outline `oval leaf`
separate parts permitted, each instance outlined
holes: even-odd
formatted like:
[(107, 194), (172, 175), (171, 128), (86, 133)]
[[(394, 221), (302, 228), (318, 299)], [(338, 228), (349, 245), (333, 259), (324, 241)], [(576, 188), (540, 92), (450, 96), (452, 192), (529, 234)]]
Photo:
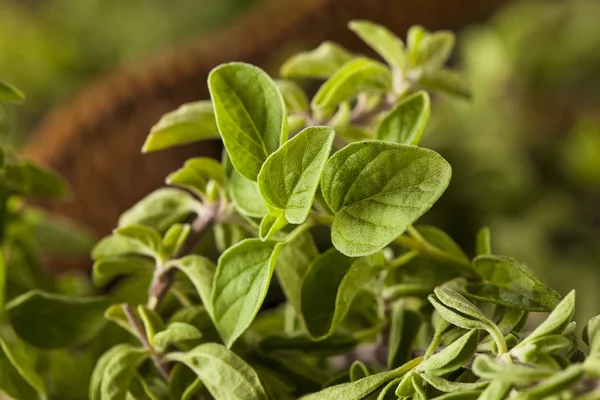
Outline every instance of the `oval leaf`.
[(417, 145), (426, 126), (429, 119), (430, 111), (430, 98), (426, 92), (420, 91), (408, 97), (399, 103), (389, 112), (384, 117), (378, 125), (376, 130), (378, 139), (403, 144), (408, 144)]
[(0, 81), (0, 102), (21, 102), (25, 97), (21, 91), (15, 87), (5, 82)]
[(358, 36), (374, 50), (392, 67), (402, 70), (405, 66), (404, 44), (401, 39), (385, 27), (368, 21), (360, 20), (356, 20), (349, 23), (349, 28), (355, 32)]
[(325, 163), (329, 156), (335, 134), (332, 128), (321, 126), (315, 126), (304, 129), (275, 152), (267, 159), (258, 176), (258, 182), (261, 193), (267, 205), (271, 208), (283, 212), (288, 222), (294, 224), (302, 224), (306, 219), (310, 211)]
[(441, 376), (454, 371), (464, 366), (464, 364), (470, 361), (476, 352), (478, 343), (478, 334), (476, 330), (471, 330), (443, 350), (433, 355), (422, 362), (417, 369), (418, 371), (425, 372), (433, 376)]
[(119, 344), (109, 350), (99, 358), (91, 377), (90, 388), (90, 400), (125, 400), (129, 389), (129, 385), (137, 370), (138, 365), (149, 356), (148, 351), (126, 344)]
[(338, 44), (326, 41), (322, 43), (319, 47), (311, 51), (298, 53), (286, 61), (282, 66), (280, 72), (281, 76), (286, 77), (310, 77), (327, 79), (346, 63), (354, 58), (352, 54)]
[(208, 81), (211, 97), (213, 101), (218, 128), (232, 163), (236, 170), (246, 178), (255, 181), (262, 165), (269, 155), (278, 149), (286, 134), (287, 113), (285, 108), (284, 101), (275, 84), (265, 72), (254, 66), (243, 63), (228, 63), (213, 69), (209, 75)]
[(331, 157), (325, 166), (322, 182), (322, 191), (327, 204), (336, 213), (332, 228), (332, 241), (336, 248), (343, 254), (354, 257), (371, 254), (385, 247), (431, 207), (444, 191), (449, 183), (451, 172), (449, 164), (438, 154), (430, 150), (416, 147), (382, 142), (371, 141), (350, 144)]
[(265, 204), (259, 189), (258, 183), (247, 179), (236, 171), (235, 170), (231, 173), (229, 188), (229, 193), (236, 210), (243, 215), (249, 217), (262, 218), (268, 214), (268, 210)]

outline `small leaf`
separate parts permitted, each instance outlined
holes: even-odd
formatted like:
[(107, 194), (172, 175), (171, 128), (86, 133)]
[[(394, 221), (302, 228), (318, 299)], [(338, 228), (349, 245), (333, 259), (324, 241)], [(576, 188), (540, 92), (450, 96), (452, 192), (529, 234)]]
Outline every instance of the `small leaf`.
[(418, 312), (409, 309), (405, 309), (403, 302), (396, 302), (392, 308), (390, 336), (387, 364), (388, 369), (396, 368), (407, 362), (411, 357), (412, 350), (420, 330), (422, 321)]
[(539, 353), (552, 354), (562, 350), (568, 350), (571, 346), (571, 341), (562, 335), (556, 334), (551, 334), (549, 335), (539, 336), (528, 343), (527, 346), (518, 347), (511, 350), (511, 355), (524, 362), (532, 361)]
[(371, 375), (371, 371), (369, 369), (362, 361), (358, 360), (353, 362), (350, 369), (350, 381), (353, 382), (358, 381), (358, 380), (368, 376)]
[(403, 144), (407, 144), (417, 145), (426, 126), (429, 119), (430, 109), (430, 98), (426, 92), (420, 91), (406, 98), (399, 103), (389, 112), (384, 117), (379, 123), (376, 130), (378, 139)]
[(405, 66), (404, 46), (403, 41), (385, 27), (368, 21), (360, 20), (354, 20), (349, 23), (349, 28), (353, 31), (374, 50), (392, 67), (402, 70)]
[(102, 298), (77, 298), (37, 291), (30, 291), (16, 298), (6, 305), (6, 313), (14, 330), (22, 339), (36, 347), (50, 349), (68, 347), (83, 343), (91, 339), (105, 326), (104, 311), (108, 306), (107, 300)]
[(562, 334), (566, 327), (571, 321), (573, 317), (575, 308), (575, 291), (571, 291), (548, 316), (544, 322), (540, 324), (537, 328), (518, 345), (514, 348), (521, 348), (531, 343), (536, 339), (540, 337), (552, 334)]
[(249, 217), (262, 218), (268, 214), (268, 210), (265, 204), (259, 189), (258, 183), (247, 179), (234, 170), (230, 178), (229, 193), (236, 210), (241, 214)]
[(327, 107), (336, 106), (340, 103), (347, 100), (351, 100), (357, 97), (359, 93), (383, 93), (389, 91), (392, 86), (392, 78), (391, 73), (388, 67), (367, 58), (358, 58), (349, 62), (342, 67), (327, 81), (321, 86), (312, 101), (311, 106), (315, 109), (322, 109)]
[(526, 297), (530, 297), (542, 304), (550, 310), (557, 306), (560, 300), (560, 295), (553, 290), (547, 287), (527, 271), (515, 261), (507, 257), (495, 256), (478, 256), (473, 262), (473, 266), (478, 275), (485, 281), (490, 283), (498, 287), (506, 289)]
[(118, 226), (121, 227), (131, 225), (144, 225), (155, 229), (160, 232), (166, 231), (170, 226), (187, 218), (193, 213), (198, 211), (202, 204), (197, 201), (188, 193), (179, 189), (169, 188), (162, 188), (153, 192), (137, 203), (131, 208), (123, 213), (119, 219)]
[(289, 334), (275, 334), (267, 336), (260, 341), (260, 349), (268, 353), (280, 351), (296, 351), (301, 352), (306, 355), (327, 356), (346, 353), (356, 347), (360, 342), (359, 338), (352, 335), (336, 333), (323, 340), (315, 341), (303, 332), (297, 332)]
[(215, 243), (218, 253), (222, 253), (228, 248), (249, 237), (249, 233), (245, 229), (238, 225), (233, 223), (215, 223), (214, 228)]
[(301, 312), (301, 293), (302, 281), (311, 263), (318, 255), (318, 251), (311, 234), (306, 232), (298, 237), (290, 243), (283, 246), (278, 257), (276, 265), (275, 272), (287, 299), (293, 307), (298, 316)]
[(132, 335), (139, 339), (138, 332), (130, 325), (126, 315), (124, 309), (125, 304), (113, 304), (106, 310), (104, 315), (106, 319), (113, 322), (130, 333)]
[(216, 268), (212, 261), (204, 257), (196, 255), (189, 255), (182, 258), (169, 261), (166, 266), (176, 268), (185, 274), (192, 283), (197, 291), (202, 301), (202, 303), (211, 316), (212, 314), (211, 304), (212, 288)]
[(521, 364), (513, 363), (509, 364), (501, 362), (497, 362), (487, 355), (479, 355), (475, 360), (473, 364), (473, 372), (480, 378), (488, 380), (498, 380), (510, 383), (523, 383), (534, 382), (548, 377), (554, 374), (554, 370), (539, 367), (529, 364)]
[(214, 106), (217, 124), (232, 164), (239, 173), (248, 179), (255, 181), (262, 165), (269, 155), (278, 149), (287, 134), (286, 128), (287, 116), (284, 101), (275, 84), (265, 72), (254, 66), (242, 63), (228, 63), (220, 66), (212, 70), (208, 79), (209, 87)]
[(493, 380), (483, 392), (479, 398), (479, 400), (505, 400), (507, 396), (511, 389), (511, 384), (500, 380)]
[(270, 241), (263, 242), (258, 239), (247, 239), (232, 247), (222, 254), (219, 259), (214, 279), (211, 301), (214, 320), (222, 338), (227, 347), (231, 347), (236, 340), (247, 329), (258, 312), (267, 292), (280, 248), (276, 242)]
[(490, 383), (485, 381), (481, 382), (468, 383), (460, 382), (449, 381), (439, 376), (433, 375), (425, 372), (421, 374), (422, 378), (428, 383), (437, 389), (443, 392), (448, 393), (460, 392), (469, 391), (479, 390), (484, 388)]
[(381, 272), (385, 263), (385, 259), (381, 253), (355, 260), (345, 256), (332, 248), (315, 259), (308, 269), (302, 283), (301, 296), (301, 303), (302, 315), (308, 333), (315, 339), (320, 340), (332, 335), (340, 325), (348, 312), (353, 299), (359, 290)]
[(468, 84), (458, 72), (448, 69), (441, 69), (434, 71), (425, 73), (419, 80), (419, 85), (427, 90), (438, 91), (463, 99), (468, 100), (472, 98), (471, 90)]
[(302, 224), (306, 219), (310, 211), (325, 163), (329, 157), (335, 133), (330, 127), (315, 126), (304, 129), (275, 152), (266, 160), (258, 176), (258, 182), (261, 194), (269, 208), (283, 212), (288, 222), (294, 224)]
[(189, 324), (178, 322), (174, 322), (169, 324), (166, 329), (156, 334), (153, 339), (152, 343), (159, 351), (163, 351), (173, 344), (176, 343), (189, 340), (198, 339), (202, 337), (202, 333), (195, 327)]
[(158, 260), (162, 260), (162, 238), (154, 229), (140, 225), (129, 225), (116, 229), (113, 234), (128, 238), (137, 242), (142, 250), (142, 254), (150, 256)]
[(142, 151), (146, 153), (207, 139), (215, 139), (220, 137), (217, 128), (213, 108), (211, 101), (205, 100), (192, 103), (188, 103), (181, 106), (176, 110), (168, 113), (163, 116), (157, 124), (153, 126), (144, 144)]
[(90, 386), (90, 400), (125, 400), (129, 387), (130, 382), (136, 374), (137, 368), (142, 361), (150, 355), (146, 350), (134, 347), (128, 344), (119, 344), (109, 350), (100, 357), (92, 374)]
[(418, 49), (418, 65), (424, 69), (435, 70), (443, 66), (443, 65), (449, 58), (454, 46), (455, 38), (453, 33), (449, 31), (439, 31), (425, 36), (420, 43)]
[(484, 227), (478, 232), (476, 240), (476, 254), (479, 256), (490, 255), (492, 254), (491, 247), (490, 229), (488, 227)]
[(435, 152), (417, 147), (374, 141), (352, 143), (336, 153), (330, 158), (325, 167), (321, 184), (323, 195), (328, 205), (336, 213), (332, 228), (332, 240), (335, 247), (344, 254), (353, 257), (371, 254), (385, 247), (431, 207), (444, 191), (449, 183), (451, 172), (449, 164)]
[(583, 331), (583, 341), (588, 345), (590, 349), (590, 353), (600, 353), (600, 316), (597, 316), (589, 320), (585, 327)]
[(268, 397), (256, 372), (239, 357), (229, 350), (221, 345), (213, 343), (205, 343), (186, 353), (172, 353), (167, 356), (168, 360), (182, 362), (194, 371), (208, 389), (212, 396), (217, 400), (268, 400)]
[[(46, 386), (43, 379), (35, 370), (36, 365), (36, 355), (32, 348), (31, 348), (21, 341), (12, 341), (8, 343), (0, 337), (0, 348), (21, 377), (37, 392), (38, 398), (44, 400), (48, 398), (47, 395)], [(0, 394), (3, 388), (0, 385)], [(3, 375), (7, 371), (2, 371)]]
[(5, 186), (12, 191), (28, 197), (39, 198), (63, 198), (68, 194), (69, 190), (66, 181), (54, 172), (50, 170), (25, 160), (18, 160), (15, 164), (7, 163), (4, 167), (4, 172), (2, 179)]
[(465, 390), (467, 391), (462, 391), (451, 393), (436, 397), (436, 400), (479, 400), (482, 392), (478, 390)]
[(432, 376), (442, 376), (461, 368), (473, 358), (477, 349), (478, 341), (478, 334), (476, 330), (471, 330), (443, 350), (433, 355), (422, 362), (417, 368), (418, 371), (425, 372)]
[(96, 261), (93, 266), (93, 284), (99, 287), (106, 286), (116, 278), (123, 275), (128, 275), (141, 272), (146, 272), (150, 273), (154, 270), (156, 263), (146, 257), (134, 255), (119, 255), (115, 256), (111, 256), (103, 257)]
[(420, 51), (421, 44), (423, 40), (428, 34), (426, 30), (421, 26), (417, 25), (413, 25), (408, 31), (407, 36), (407, 41), (408, 63), (409, 67), (416, 67), (419, 61)]
[(146, 336), (150, 342), (152, 342), (157, 332), (159, 332), (165, 329), (164, 323), (161, 318), (159, 314), (154, 311), (143, 305), (138, 305), (137, 311), (143, 323), (145, 330)]
[(319, 47), (311, 51), (299, 53), (288, 59), (281, 67), (280, 74), (284, 77), (307, 77), (327, 79), (332, 75), (340, 68), (355, 57), (349, 52), (338, 44), (326, 41), (322, 43)]
[(548, 307), (547, 302), (544, 304), (535, 297), (531, 296), (527, 293), (523, 295), (491, 284), (483, 283), (468, 283), (462, 288), (464, 296), (470, 299), (490, 303), (498, 304), (507, 307), (515, 307), (521, 310), (530, 311), (547, 312), (553, 308)]
[(558, 394), (567, 390), (577, 383), (584, 374), (584, 367), (580, 364), (574, 364), (576, 365), (571, 365), (564, 370), (557, 372), (552, 376), (540, 382), (532, 388), (520, 393), (517, 397), (519, 399), (538, 400), (546, 399)]
[(259, 227), (259, 235), (260, 239), (264, 241), (269, 239), (279, 232), (283, 228), (288, 225), (288, 221), (286, 219), (284, 214), (280, 213), (277, 214), (269, 213), (262, 220)]
[(191, 232), (191, 228), (189, 224), (173, 224), (164, 235), (162, 239), (162, 243), (163, 253), (168, 257), (174, 256), (185, 242)]
[(202, 157), (198, 157), (187, 160), (182, 168), (170, 174), (166, 180), (166, 184), (181, 186), (200, 194), (206, 193), (207, 184), (205, 179), (212, 179), (223, 191), (227, 186), (227, 179), (222, 165), (218, 161), (208, 158)]
[(13, 86), (5, 82), (0, 81), (0, 102), (9, 102), (14, 103), (23, 101), (25, 98), (24, 94), (20, 90)]
[(298, 85), (294, 82), (289, 80), (275, 80), (275, 84), (276, 83), (284, 99), (287, 110), (291, 113), (301, 113), (309, 111), (309, 101), (307, 96), (304, 90)]
[(300, 400), (361, 400), (370, 394), (374, 393), (377, 389), (385, 385), (390, 381), (394, 380), (403, 376), (417, 365), (422, 359), (417, 358), (396, 369), (368, 376), (353, 383), (346, 383), (330, 387), (319, 392), (302, 397)]

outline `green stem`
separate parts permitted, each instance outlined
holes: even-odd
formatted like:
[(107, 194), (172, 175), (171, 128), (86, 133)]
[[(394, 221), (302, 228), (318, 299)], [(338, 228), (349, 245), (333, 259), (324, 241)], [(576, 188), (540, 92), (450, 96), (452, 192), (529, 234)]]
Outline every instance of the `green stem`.
[(420, 254), (417, 250), (410, 250), (412, 251), (407, 252), (392, 260), (388, 267), (389, 271), (400, 267), (406, 264), (415, 258)]
[(496, 326), (496, 329), (491, 329), (488, 331), (494, 340), (498, 349), (498, 357), (499, 357), (508, 352), (508, 350), (506, 342), (502, 334)]
[(423, 241), (418, 240), (413, 237), (401, 235), (395, 239), (396, 243), (408, 249), (418, 251), (419, 253), (441, 262), (448, 263), (470, 274), (473, 274), (472, 266), (470, 262), (456, 257), (451, 254), (439, 249), (423, 239)]

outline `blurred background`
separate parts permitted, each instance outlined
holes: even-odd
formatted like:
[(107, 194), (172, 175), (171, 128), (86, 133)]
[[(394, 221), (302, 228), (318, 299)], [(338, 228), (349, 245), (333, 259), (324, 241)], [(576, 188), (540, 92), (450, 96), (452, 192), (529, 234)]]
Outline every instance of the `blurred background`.
[[(517, 1), (505, 6), (490, 17), (457, 29), (458, 43), (452, 62), (462, 70), (471, 83), (474, 94), (472, 103), (441, 97), (435, 99), (432, 120), (423, 145), (437, 150), (453, 164), (454, 175), (449, 190), (423, 221), (443, 228), (472, 254), (475, 233), (483, 226), (491, 227), (495, 253), (512, 256), (532, 269), (543, 281), (563, 294), (573, 287), (578, 290), (578, 320), (583, 321), (600, 312), (600, 137), (600, 5), (597, 0)], [(257, 0), (127, 0), (0, 0), (0, 77), (20, 87), (28, 96), (26, 104), (6, 110), (13, 129), (12, 140), (18, 145), (24, 143), (43, 115), (100, 75), (125, 62), (142, 64), (145, 55), (174, 46), (185, 39), (226, 25)]]

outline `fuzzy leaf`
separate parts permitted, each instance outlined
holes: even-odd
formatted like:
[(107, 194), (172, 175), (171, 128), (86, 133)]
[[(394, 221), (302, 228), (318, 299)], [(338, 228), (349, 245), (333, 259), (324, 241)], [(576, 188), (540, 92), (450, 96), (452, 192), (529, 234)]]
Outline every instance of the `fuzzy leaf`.
[(166, 257), (171, 257), (175, 255), (184, 243), (188, 237), (191, 231), (191, 228), (189, 224), (173, 224), (164, 235), (162, 239), (162, 244), (163, 252)]
[(193, 213), (198, 211), (200, 203), (193, 198), (189, 193), (178, 189), (170, 188), (161, 188), (151, 193), (128, 210), (123, 213), (119, 219), (118, 226), (121, 227), (132, 225), (143, 225), (151, 227), (160, 232), (164, 232), (172, 225), (185, 219)]
[(410, 359), (414, 343), (419, 333), (422, 321), (418, 312), (409, 309), (405, 309), (403, 302), (396, 302), (392, 309), (390, 336), (387, 364), (388, 369), (396, 368), (402, 365)]
[(144, 326), (145, 330), (146, 336), (150, 342), (152, 342), (157, 332), (159, 332), (165, 329), (164, 323), (162, 319), (158, 313), (154, 311), (143, 305), (138, 305), (137, 312)]
[(434, 33), (426, 35), (419, 44), (418, 59), (418, 65), (424, 69), (435, 70), (441, 67), (449, 58), (454, 46), (455, 39), (453, 33), (448, 31), (439, 31)]
[(472, 96), (471, 90), (468, 84), (458, 72), (448, 69), (442, 69), (425, 73), (419, 80), (419, 85), (425, 89), (429, 90), (438, 91), (463, 99), (469, 100)]
[(289, 351), (299, 351), (306, 355), (326, 356), (346, 353), (357, 346), (360, 342), (359, 338), (346, 334), (334, 334), (323, 340), (315, 341), (303, 332), (288, 334), (278, 334), (266, 336), (260, 343), (260, 349), (266, 352)]
[(564, 370), (557, 372), (552, 376), (540, 382), (532, 388), (520, 393), (516, 397), (517, 399), (538, 400), (546, 399), (565, 391), (577, 383), (584, 374), (584, 367), (580, 364), (574, 364), (576, 365), (571, 365)]
[[(46, 386), (43, 379), (36, 371), (36, 355), (32, 348), (20, 341), (12, 341), (8, 343), (0, 337), (0, 348), (1, 350), (21, 377), (37, 392), (38, 399), (44, 400), (48, 398), (47, 395)], [(0, 394), (3, 389), (0, 385)], [(3, 375), (7, 371), (2, 371)]]
[[(540, 303), (548, 309), (544, 311), (549, 311), (555, 307), (560, 301), (560, 295), (542, 283), (515, 261), (507, 257), (485, 255), (477, 257), (473, 262), (473, 266), (478, 275), (485, 281), (490, 283), (498, 287), (503, 288), (516, 293), (522, 296), (531, 298), (536, 302)], [(512, 304), (517, 306), (520, 304)]]
[(333, 334), (340, 325), (348, 312), (353, 299), (359, 290), (381, 272), (385, 264), (385, 260), (382, 254), (378, 253), (371, 256), (355, 260), (345, 256), (332, 248), (315, 259), (308, 269), (302, 283), (301, 296), (301, 302), (302, 316), (308, 333), (315, 339), (323, 339)]
[(523, 383), (534, 382), (548, 377), (553, 375), (554, 371), (550, 369), (535, 366), (531, 364), (517, 364), (515, 363), (509, 364), (501, 362), (497, 362), (488, 355), (479, 355), (475, 360), (473, 364), (473, 372), (480, 378), (488, 380), (498, 380), (511, 383)]
[(313, 126), (305, 129), (283, 145), (266, 160), (258, 176), (258, 182), (261, 194), (269, 208), (283, 212), (288, 222), (294, 224), (302, 224), (306, 219), (310, 211), (325, 163), (329, 157), (335, 133), (330, 127)]
[(154, 270), (156, 262), (146, 257), (135, 255), (117, 255), (115, 256), (111, 256), (103, 257), (96, 261), (93, 266), (93, 281), (94, 285), (101, 287), (105, 286), (111, 282), (116, 278), (123, 275), (127, 275), (142, 272), (148, 272), (150, 273)]
[(422, 362), (417, 368), (418, 371), (425, 372), (433, 376), (442, 376), (454, 371), (462, 367), (471, 360), (477, 350), (478, 340), (478, 334), (476, 330), (471, 330), (443, 350), (431, 356)]
[(237, 211), (246, 216), (251, 217), (262, 218), (268, 214), (268, 210), (265, 204), (259, 189), (258, 183), (247, 179), (234, 170), (230, 178), (229, 191), (232, 200)]
[(92, 374), (90, 386), (90, 400), (125, 400), (129, 389), (129, 384), (135, 375), (138, 366), (143, 360), (149, 356), (148, 351), (126, 344), (119, 344), (109, 350), (100, 357)]
[(275, 81), (284, 99), (287, 110), (291, 113), (298, 113), (307, 112), (309, 109), (309, 101), (307, 96), (305, 92), (299, 85), (294, 82), (290, 80), (277, 80)]
[(407, 41), (408, 65), (413, 68), (416, 67), (419, 61), (419, 53), (421, 44), (423, 40), (428, 34), (426, 30), (422, 26), (416, 25), (411, 26), (407, 33)]
[(186, 353), (173, 353), (166, 356), (172, 361), (182, 362), (194, 371), (208, 389), (212, 396), (217, 400), (268, 400), (268, 397), (256, 372), (237, 355), (221, 345), (213, 343), (205, 343)]
[(368, 21), (360, 20), (354, 20), (349, 23), (349, 28), (353, 31), (374, 50), (392, 67), (402, 70), (405, 66), (404, 44), (401, 39), (385, 27)]
[(220, 66), (212, 70), (208, 79), (209, 87), (214, 106), (217, 124), (232, 164), (239, 173), (248, 179), (255, 181), (262, 165), (269, 155), (279, 148), (286, 135), (287, 114), (283, 98), (279, 92), (276, 85), (266, 73), (257, 67), (243, 63), (228, 63)]
[(489, 330), (491, 326), (495, 326), (483, 313), (483, 312), (454, 290), (444, 287), (439, 287), (434, 290), (436, 298), (430, 295), (429, 299), (442, 317), (454, 325), (467, 329), (480, 329)]
[(281, 76), (286, 77), (307, 77), (328, 79), (331, 76), (340, 68), (355, 57), (349, 52), (338, 44), (326, 41), (322, 43), (319, 47), (311, 51), (298, 53), (286, 61), (282, 66), (280, 72)]
[(288, 225), (288, 221), (286, 219), (284, 214), (275, 212), (267, 214), (261, 221), (259, 228), (259, 235), (260, 239), (264, 241), (270, 239)]
[(34, 346), (47, 349), (63, 348), (83, 343), (94, 337), (105, 325), (104, 312), (108, 305), (107, 299), (101, 298), (76, 298), (34, 290), (26, 293), (16, 298), (6, 305), (6, 314), (13, 328), (19, 337)]
[(547, 312), (553, 309), (543, 302), (543, 297), (540, 302), (536, 297), (525, 294), (521, 294), (491, 284), (483, 283), (467, 283), (463, 288), (464, 295), (470, 299), (476, 300), (489, 303), (499, 304), (508, 307), (516, 307), (521, 310), (543, 312)]
[(158, 260), (162, 260), (162, 238), (155, 230), (146, 226), (138, 225), (131, 225), (119, 228), (114, 231), (115, 235), (124, 237), (132, 240), (138, 243), (142, 251), (140, 253), (150, 256)]
[(586, 325), (583, 332), (583, 341), (588, 345), (590, 349), (590, 353), (600, 353), (600, 316), (596, 316), (589, 321)]
[(376, 130), (378, 139), (403, 144), (408, 144), (417, 145), (426, 126), (429, 119), (430, 109), (430, 99), (428, 94), (424, 91), (420, 91), (406, 98), (399, 103), (390, 111), (389, 111), (379, 123)]
[(420, 362), (419, 358), (410, 361), (404, 365), (396, 369), (368, 376), (353, 383), (346, 383), (330, 387), (319, 392), (302, 397), (300, 400), (361, 400), (370, 394), (375, 392), (379, 388), (387, 384), (388, 382), (403, 376)]
[(349, 62), (342, 67), (327, 81), (321, 86), (312, 101), (311, 106), (315, 109), (322, 109), (328, 107), (335, 106), (344, 101), (354, 99), (360, 93), (381, 93), (389, 91), (392, 85), (392, 77), (389, 68), (375, 61), (365, 58), (358, 58)]
[(215, 139), (220, 137), (217, 128), (213, 108), (211, 101), (205, 100), (192, 103), (188, 103), (181, 106), (177, 109), (162, 116), (159, 122), (153, 126), (144, 144), (142, 151), (146, 153), (207, 139)]
[(479, 398), (479, 400), (505, 400), (507, 396), (511, 389), (511, 384), (500, 380), (493, 380), (483, 392)]
[(358, 381), (358, 380), (368, 376), (371, 375), (371, 371), (369, 369), (362, 361), (358, 360), (353, 362), (351, 366), (349, 374), (350, 378), (350, 381), (353, 382)]
[(258, 239), (247, 239), (230, 248), (220, 256), (214, 279), (211, 301), (214, 320), (221, 336), (227, 347), (231, 347), (236, 340), (250, 325), (260, 308), (267, 292), (280, 248), (275, 241), (267, 241), (263, 242)]
[(458, 382), (450, 381), (435, 375), (430, 374), (425, 372), (421, 374), (422, 378), (435, 388), (443, 392), (447, 393), (451, 393), (469, 391), (479, 390), (485, 388), (490, 382), (478, 382), (470, 383)]
[(152, 343), (159, 351), (163, 351), (173, 344), (179, 342), (202, 338), (202, 333), (197, 328), (192, 325), (180, 322), (174, 322), (169, 324), (166, 329), (156, 334), (153, 339)]
[(371, 141), (350, 144), (333, 155), (326, 164), (322, 180), (322, 191), (327, 204), (336, 213), (332, 228), (332, 241), (336, 248), (345, 255), (354, 257), (371, 254), (385, 247), (431, 207), (444, 191), (449, 183), (451, 172), (449, 164), (437, 153), (422, 148), (383, 142)]
[(204, 257), (196, 255), (189, 255), (179, 259), (170, 261), (168, 265), (170, 267), (176, 268), (183, 272), (193, 284), (201, 299), (204, 306), (211, 315), (212, 313), (211, 305), (212, 287), (216, 268), (212, 261)]

